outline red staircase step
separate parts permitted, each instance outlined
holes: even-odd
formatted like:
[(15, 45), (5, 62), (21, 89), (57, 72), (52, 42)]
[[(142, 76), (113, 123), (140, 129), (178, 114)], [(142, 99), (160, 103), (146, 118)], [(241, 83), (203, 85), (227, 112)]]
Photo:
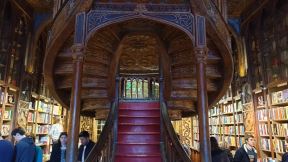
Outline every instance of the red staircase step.
[(159, 110), (160, 106), (159, 102), (124, 102), (119, 105), (119, 109), (131, 108), (135, 108), (140, 110), (145, 109), (158, 108)]
[(150, 132), (148, 131), (156, 132), (160, 132), (160, 126), (159, 124), (153, 125), (124, 125), (119, 124), (118, 127), (118, 131), (121, 132)]
[(160, 142), (157, 144), (149, 144), (143, 143), (145, 144), (133, 143), (118, 143), (117, 146), (117, 150), (118, 150), (116, 154), (147, 154), (160, 153)]
[(118, 141), (133, 142), (137, 142), (142, 143), (140, 142), (145, 142), (150, 141), (148, 142), (160, 141), (160, 133), (150, 134), (139, 134), (141, 133), (135, 134), (123, 133), (119, 133), (117, 139), (118, 137)]
[(119, 116), (125, 116), (123, 115), (132, 116), (152, 116), (159, 115), (160, 117), (160, 109), (157, 108), (153, 110), (141, 110), (121, 109), (119, 112)]
[(160, 117), (119, 117), (118, 122), (121, 123), (133, 123), (137, 124), (150, 123), (159, 123), (160, 125)]
[(119, 104), (118, 128), (117, 139), (117, 147), (115, 161), (118, 162), (161, 162), (160, 145), (160, 107), (159, 102), (124, 102)]
[(162, 162), (161, 157), (161, 155), (159, 154), (152, 154), (154, 155), (148, 154), (150, 155), (116, 155), (116, 157), (115, 162)]

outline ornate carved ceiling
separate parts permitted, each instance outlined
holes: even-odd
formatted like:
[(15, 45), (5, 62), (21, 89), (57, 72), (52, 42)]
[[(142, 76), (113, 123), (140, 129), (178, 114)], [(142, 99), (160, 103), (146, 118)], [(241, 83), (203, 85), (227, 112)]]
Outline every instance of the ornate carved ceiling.
[(157, 43), (156, 38), (150, 35), (140, 34), (136, 34), (134, 35), (128, 36), (127, 40), (123, 46), (123, 47), (120, 59), (120, 72), (123, 73), (150, 73), (157, 72), (159, 67), (158, 66), (159, 62), (158, 47)]

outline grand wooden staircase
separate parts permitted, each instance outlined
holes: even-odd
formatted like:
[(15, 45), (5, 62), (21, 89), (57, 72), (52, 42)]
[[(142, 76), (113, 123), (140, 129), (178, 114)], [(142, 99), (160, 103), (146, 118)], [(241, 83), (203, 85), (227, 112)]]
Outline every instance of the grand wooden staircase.
[[(83, 65), (80, 89), (81, 93), (79, 107), (83, 115), (96, 116), (97, 119), (103, 119), (107, 121), (99, 140), (93, 152), (89, 157), (88, 162), (101, 161), (119, 161), (123, 162), (138, 161), (163, 161), (167, 159), (172, 162), (185, 162), (189, 160), (177, 138), (171, 123), (172, 117), (187, 117), (198, 113), (196, 108), (198, 103), (197, 93), (198, 89), (196, 71), (197, 57), (195, 53), (195, 35), (187, 35), (188, 28), (180, 29), (177, 25), (161, 21), (154, 21), (160, 17), (166, 17), (160, 14), (167, 12), (176, 18), (183, 12), (202, 14), (206, 19), (207, 51), (206, 74), (206, 81), (209, 107), (222, 97), (229, 85), (232, 78), (233, 64), (225, 22), (210, 0), (202, 0), (180, 1), (168, 0), (162, 3), (155, 1), (131, 1), (123, 3), (116, 0), (106, 1), (86, 0), (84, 4), (82, 0), (68, 0), (55, 15), (44, 61), (44, 75), (49, 89), (53, 96), (62, 104), (70, 107), (70, 98), (73, 85), (75, 51), (72, 51), (72, 46), (77, 45), (76, 41), (80, 38), (75, 28), (85, 27), (81, 51), (83, 56)], [(140, 81), (143, 88), (147, 85), (149, 91), (160, 81), (159, 76), (160, 68), (163, 73), (161, 77), (163, 84), (161, 93), (163, 97), (160, 103), (140, 103), (118, 102), (123, 96), (127, 97), (128, 84), (135, 80)], [(108, 15), (115, 13), (129, 13), (138, 15), (131, 16), (124, 20), (120, 18), (110, 22), (109, 19), (120, 15)], [(75, 17), (77, 13), (84, 13), (86, 24), (81, 24), (75, 27)], [(188, 23), (193, 29), (194, 25), (189, 22), (184, 15), (178, 22)], [(157, 17), (151, 19), (144, 15), (150, 11), (154, 11), (146, 15), (160, 13)], [(100, 16), (105, 12), (108, 16)], [(148, 79), (140, 74), (148, 75)], [(98, 28), (90, 29), (94, 25)]]
[(117, 145), (115, 161), (118, 162), (161, 162), (160, 137), (160, 106), (159, 102), (137, 102), (126, 102), (120, 103), (119, 108), (118, 124), (117, 139)]

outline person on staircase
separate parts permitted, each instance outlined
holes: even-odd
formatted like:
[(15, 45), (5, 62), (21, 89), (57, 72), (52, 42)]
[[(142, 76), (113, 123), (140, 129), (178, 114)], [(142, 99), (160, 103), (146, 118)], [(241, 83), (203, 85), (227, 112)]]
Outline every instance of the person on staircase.
[(86, 131), (82, 131), (81, 133), (80, 131), (79, 137), (81, 144), (79, 148), (78, 158), (78, 162), (85, 162), (85, 160), (94, 146), (95, 144), (94, 142), (90, 140), (90, 136), (88, 132)]
[(242, 145), (236, 152), (234, 158), (234, 162), (257, 162), (257, 152), (255, 148), (254, 149), (255, 144), (255, 140), (253, 135), (245, 135), (245, 144)]

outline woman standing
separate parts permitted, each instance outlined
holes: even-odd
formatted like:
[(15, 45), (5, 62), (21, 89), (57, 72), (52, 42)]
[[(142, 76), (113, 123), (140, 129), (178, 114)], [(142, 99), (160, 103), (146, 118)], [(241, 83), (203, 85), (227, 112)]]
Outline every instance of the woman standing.
[(67, 137), (67, 132), (62, 132), (59, 137), (58, 142), (53, 145), (52, 152), (50, 158), (50, 162), (66, 162), (65, 157), (66, 153)]

